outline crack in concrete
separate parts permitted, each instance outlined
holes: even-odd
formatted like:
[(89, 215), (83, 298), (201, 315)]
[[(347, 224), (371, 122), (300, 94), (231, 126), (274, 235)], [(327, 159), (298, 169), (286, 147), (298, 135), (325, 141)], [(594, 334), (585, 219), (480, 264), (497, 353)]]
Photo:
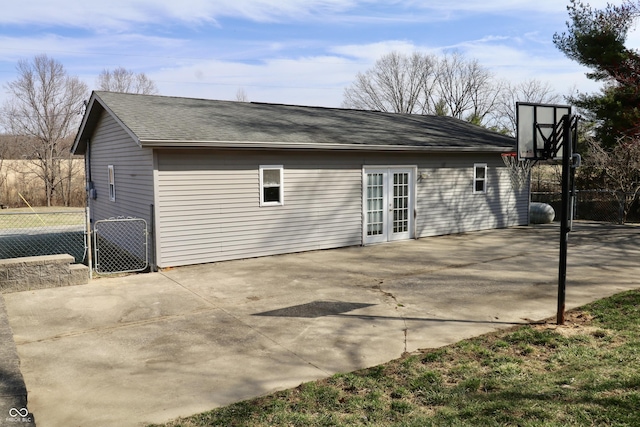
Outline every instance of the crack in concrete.
[[(373, 286), (372, 289), (376, 290), (386, 297), (392, 299), (395, 303), (394, 309), (398, 311), (398, 307), (403, 307), (403, 304), (399, 302), (397, 298), (393, 293), (389, 292), (383, 290), (381, 286), (384, 282), (384, 280), (380, 280), (378, 284)], [(407, 353), (408, 328), (407, 321), (404, 315), (399, 311), (400, 318), (402, 319), (404, 326), (403, 332), (404, 336), (404, 347), (403, 354)]]
[[(425, 274), (455, 269), (465, 268), (489, 263), (499, 261), (525, 256), (531, 254), (531, 252), (522, 252), (515, 254), (493, 258), (486, 260), (464, 263), (454, 264), (450, 264), (436, 268), (415, 270), (402, 274), (397, 274), (393, 276), (393, 279), (412, 277)], [(384, 279), (377, 278), (378, 284), (371, 287), (371, 288), (380, 293), (385, 297), (392, 299), (395, 304), (395, 308), (397, 311), (399, 307), (404, 307), (404, 306), (393, 293), (383, 290)], [(408, 344), (408, 337), (409, 329), (406, 318), (400, 310), (398, 313), (404, 324), (403, 335), (404, 333), (404, 349), (403, 354), (407, 354)]]

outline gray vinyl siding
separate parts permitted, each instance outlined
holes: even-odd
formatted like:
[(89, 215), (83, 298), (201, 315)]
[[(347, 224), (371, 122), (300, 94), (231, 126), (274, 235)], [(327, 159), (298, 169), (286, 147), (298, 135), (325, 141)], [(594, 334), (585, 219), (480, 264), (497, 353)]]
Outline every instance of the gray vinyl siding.
[[(528, 224), (529, 191), (523, 189), (515, 192), (512, 187), (508, 172), (498, 154), (482, 155), (471, 155), (442, 157), (419, 165), (418, 175), (426, 173), (427, 177), (417, 181), (416, 198), (417, 222), (416, 233), (417, 237), (424, 237), (522, 225)], [(487, 163), (486, 193), (473, 193), (474, 164)]]
[[(111, 115), (103, 113), (90, 142), (91, 178), (98, 197), (94, 200), (90, 200), (91, 216), (93, 221), (115, 217), (132, 217), (150, 220), (150, 206), (153, 202), (153, 154), (151, 149), (141, 149), (130, 136), (114, 119)], [(110, 201), (108, 179), (108, 165), (113, 165), (115, 173), (115, 202)]]
[[(362, 168), (377, 166), (417, 166), (416, 189), (416, 238), (528, 224), (528, 191), (513, 192), (507, 172), (499, 154), (463, 154), (457, 155), (425, 154), (278, 152), (206, 150), (190, 151), (163, 150), (158, 152), (157, 214), (158, 266), (165, 267), (339, 247), (362, 244)], [(259, 165), (284, 165), (284, 206), (260, 206)], [(487, 163), (487, 193), (473, 194), (473, 163)], [(428, 175), (423, 179), (419, 179), (422, 172)]]
[[(361, 166), (348, 159), (340, 160), (329, 154), (313, 154), (212, 151), (184, 152), (158, 151), (158, 195), (157, 204), (158, 266), (164, 267), (340, 247), (361, 244), (362, 231), (361, 222), (362, 201), (361, 178)], [(260, 206), (259, 165), (283, 165), (284, 206)]]

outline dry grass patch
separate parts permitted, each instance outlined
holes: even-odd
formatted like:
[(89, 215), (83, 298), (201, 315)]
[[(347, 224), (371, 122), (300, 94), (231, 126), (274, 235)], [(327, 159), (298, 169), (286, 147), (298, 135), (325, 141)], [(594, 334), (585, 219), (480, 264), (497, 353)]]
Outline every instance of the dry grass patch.
[(592, 325), (593, 317), (592, 315), (583, 311), (578, 310), (566, 313), (564, 325), (558, 325), (552, 321), (548, 321), (542, 324), (533, 325), (534, 328), (541, 330), (551, 330), (557, 332), (565, 337), (569, 337), (577, 335), (597, 335), (602, 333), (606, 334), (607, 333), (600, 328)]

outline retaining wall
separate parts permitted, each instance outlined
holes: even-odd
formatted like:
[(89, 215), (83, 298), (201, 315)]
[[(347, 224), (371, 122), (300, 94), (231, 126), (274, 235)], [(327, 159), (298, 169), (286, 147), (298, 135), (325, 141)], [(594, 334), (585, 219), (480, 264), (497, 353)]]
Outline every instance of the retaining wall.
[(88, 284), (89, 271), (87, 266), (80, 264), (74, 264), (75, 260), (73, 256), (65, 254), (51, 255), (5, 259), (0, 260), (0, 293), (5, 293), (47, 288)]

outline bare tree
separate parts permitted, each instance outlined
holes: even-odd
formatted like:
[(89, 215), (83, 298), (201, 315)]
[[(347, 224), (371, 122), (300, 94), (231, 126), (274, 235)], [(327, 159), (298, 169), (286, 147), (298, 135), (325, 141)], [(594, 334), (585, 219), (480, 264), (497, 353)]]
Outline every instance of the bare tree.
[(425, 113), (428, 106), (424, 94), (429, 91), (436, 73), (436, 60), (433, 56), (417, 53), (407, 56), (394, 51), (380, 58), (375, 64), (373, 68), (363, 73), (358, 73), (355, 82), (344, 91), (344, 99), (342, 106), (346, 108), (351, 108), (401, 113)]
[(358, 73), (355, 82), (344, 91), (343, 107), (402, 113), (447, 115), (470, 121), (479, 124), (483, 123), (493, 110), (500, 96), (502, 83), (495, 81), (493, 74), (476, 60), (466, 58), (460, 53), (447, 54), (439, 58), (435, 56), (417, 53), (409, 56), (394, 52), (383, 56), (372, 68), (364, 73)]
[(66, 155), (67, 156), (61, 159), (60, 184), (60, 189), (58, 192), (63, 202), (64, 206), (71, 206), (77, 203), (78, 193), (84, 201), (85, 192), (83, 186), (74, 185), (79, 181), (83, 183), (84, 179), (78, 179), (84, 176), (84, 167), (81, 156), (75, 156), (72, 154), (70, 149), (74, 140), (74, 136), (72, 135), (67, 138), (63, 145), (69, 147), (69, 150), (65, 150)]
[(6, 197), (5, 194), (6, 194), (4, 190), (5, 188), (8, 174), (4, 165), (4, 161), (7, 157), (7, 154), (10, 148), (3, 137), (0, 141), (0, 208), (4, 208), (6, 206), (7, 200), (2, 200)]
[(433, 96), (438, 98), (433, 100), (446, 107), (449, 115), (457, 118), (466, 120), (480, 124), (493, 109), (500, 94), (500, 84), (496, 82), (492, 73), (475, 59), (468, 59), (459, 52), (446, 54), (439, 60), (436, 86), (436, 90), (432, 91)]
[(591, 167), (604, 178), (604, 184), (610, 192), (614, 194), (623, 212), (622, 220), (625, 222), (631, 206), (640, 191), (640, 140), (628, 138), (621, 138), (615, 146), (609, 149), (604, 148), (600, 142), (592, 138), (588, 140), (588, 152), (585, 160), (586, 166)]
[(9, 188), (9, 175), (14, 172), (15, 169), (13, 160), (22, 159), (22, 153), (25, 152), (24, 145), (26, 138), (24, 136), (3, 134), (0, 137), (0, 205), (5, 206), (9, 206), (11, 203), (11, 196)]
[(515, 136), (517, 124), (516, 107), (516, 102), (524, 102), (550, 104), (561, 102), (562, 96), (555, 92), (549, 82), (545, 82), (535, 79), (528, 80), (515, 84), (509, 83), (505, 83), (504, 88), (500, 93), (500, 97), (495, 106), (495, 127), (502, 129), (510, 135)]
[(239, 102), (249, 102), (249, 99), (247, 94), (244, 88), (239, 88), (236, 93), (236, 101)]
[(24, 146), (28, 138), (20, 135), (6, 134), (0, 134), (0, 157), (7, 159), (22, 159), (24, 151)]
[(8, 131), (13, 134), (28, 137), (31, 144), (25, 146), (26, 152), (22, 155), (32, 163), (34, 172), (43, 181), (47, 206), (51, 206), (52, 198), (64, 177), (61, 173), (61, 160), (68, 157), (70, 136), (76, 131), (80, 117), (79, 113), (88, 94), (88, 86), (77, 77), (68, 76), (62, 64), (46, 55), (39, 55), (30, 60), (22, 60), (17, 63), (18, 79), (7, 84), (7, 90), (10, 97), (0, 111), (0, 119)]
[(98, 77), (97, 84), (98, 90), (127, 93), (146, 94), (157, 94), (158, 90), (156, 85), (151, 79), (147, 77), (145, 73), (136, 73), (123, 67), (119, 67), (111, 71), (105, 68)]

